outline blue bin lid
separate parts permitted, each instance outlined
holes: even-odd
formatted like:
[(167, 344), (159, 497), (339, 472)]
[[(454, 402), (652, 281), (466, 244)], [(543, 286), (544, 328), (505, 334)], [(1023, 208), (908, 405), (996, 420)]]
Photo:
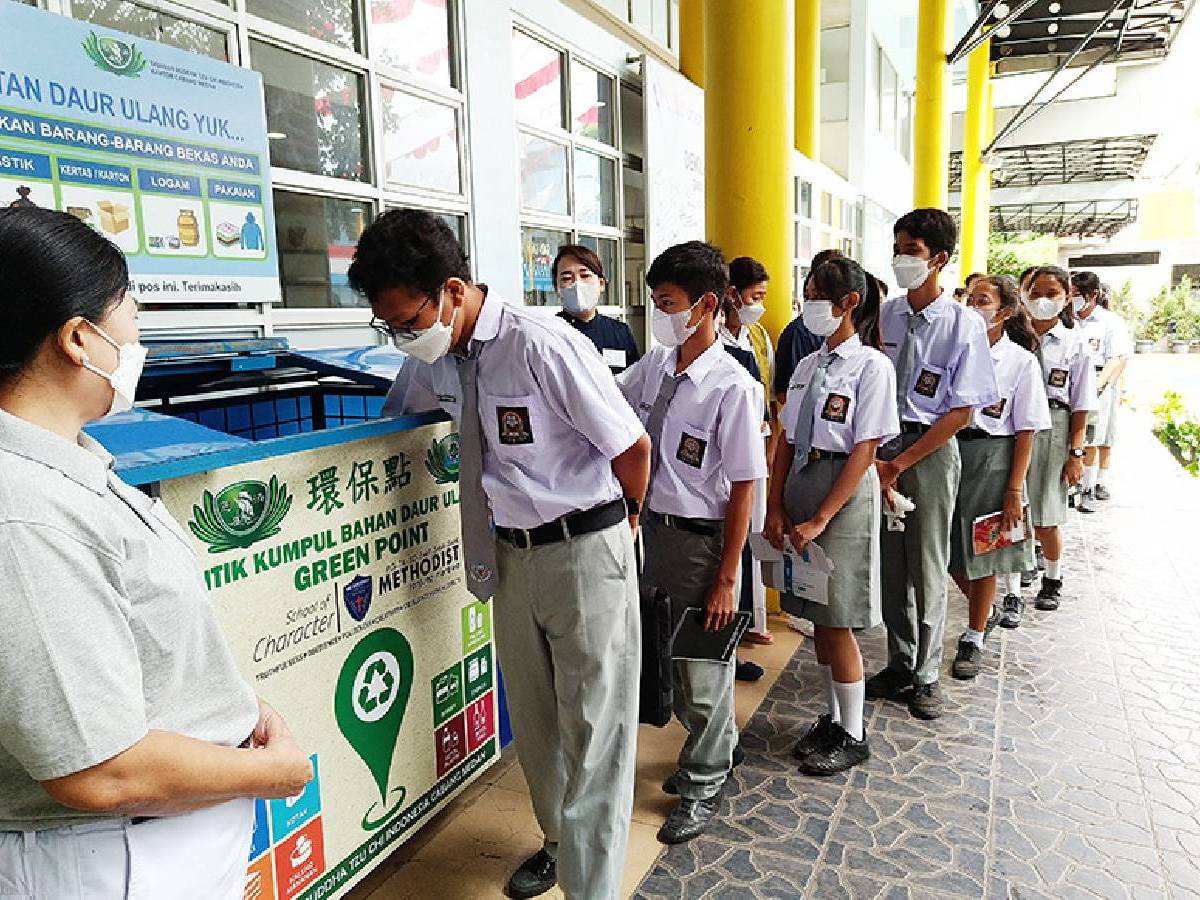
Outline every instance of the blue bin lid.
[(393, 383), (408, 356), (389, 345), (378, 345), (366, 347), (353, 347), (307, 350), (290, 350), (289, 355), (302, 361), (321, 374), (342, 376), (352, 381), (371, 384), (386, 389)]
[(210, 429), (186, 420), (136, 407), (130, 411), (114, 415), (86, 426), (84, 430), (114, 455), (117, 470), (122, 470), (154, 464), (168, 463), (249, 444), (247, 439)]

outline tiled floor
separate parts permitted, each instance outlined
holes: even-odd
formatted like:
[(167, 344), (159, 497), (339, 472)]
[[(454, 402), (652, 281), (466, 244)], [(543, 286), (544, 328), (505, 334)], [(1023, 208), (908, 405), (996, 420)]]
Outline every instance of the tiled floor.
[[(642, 729), (636, 803), (624, 894), (644, 898), (1094, 898), (1200, 898), (1200, 588), (1200, 543), (1196, 539), (1200, 482), (1184, 477), (1142, 424), (1129, 420), (1115, 471), (1113, 501), (1095, 517), (1075, 517), (1068, 530), (1067, 601), (1058, 613), (1029, 612), (1021, 630), (993, 633), (984, 674), (970, 686), (947, 680), (948, 714), (932, 724), (913, 720), (902, 706), (875, 703), (868, 710), (873, 759), (851, 774), (821, 781), (799, 775), (788, 753), (800, 729), (820, 711), (815, 664), (806, 646), (790, 658), (798, 641), (780, 625), (776, 647), (751, 653), (772, 670), (760, 685), (738, 687), (747, 758), (726, 790), (719, 819), (704, 837), (664, 852), (654, 833), (674, 802), (658, 790), (680, 744), (678, 728)], [(355, 899), (498, 897), (507, 873), (540, 844), (520, 770), (495, 771), (362, 886)], [(882, 631), (863, 638), (870, 668), (882, 662)], [(950, 645), (962, 626), (965, 603), (956, 596), (947, 633)]]

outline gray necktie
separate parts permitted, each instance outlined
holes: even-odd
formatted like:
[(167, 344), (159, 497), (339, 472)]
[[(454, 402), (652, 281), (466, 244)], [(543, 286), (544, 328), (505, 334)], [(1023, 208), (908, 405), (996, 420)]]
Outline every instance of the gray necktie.
[(826, 382), (827, 371), (835, 357), (833, 353), (824, 353), (819, 359), (813, 375), (801, 399), (795, 433), (795, 459), (800, 466), (804, 465), (811, 450), (815, 409), (817, 398), (822, 391)]
[(649, 414), (646, 424), (646, 430), (652, 444), (650, 473), (652, 481), (659, 459), (659, 449), (666, 412), (682, 377), (664, 373), (658, 394)]
[(903, 413), (915, 362), (916, 348), (915, 333), (926, 321), (920, 313), (908, 313), (907, 318), (907, 326), (905, 336), (898, 353), (896, 362), (897, 376), (897, 401), (898, 409)]
[(459, 443), (460, 463), (459, 491), (461, 525), (468, 589), (478, 600), (487, 600), (494, 594), (497, 582), (495, 546), (490, 524), (490, 516), (482, 481), (482, 439), (477, 387), (478, 349), (474, 348), (466, 359), (460, 361), (458, 367), (462, 390)]

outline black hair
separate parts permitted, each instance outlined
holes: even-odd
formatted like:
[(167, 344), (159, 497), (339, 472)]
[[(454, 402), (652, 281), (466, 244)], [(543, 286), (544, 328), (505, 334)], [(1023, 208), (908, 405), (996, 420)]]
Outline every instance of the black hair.
[(880, 295), (875, 278), (868, 273), (855, 261), (840, 255), (828, 260), (812, 272), (812, 279), (815, 289), (834, 302), (852, 292), (859, 294), (860, 300), (852, 314), (852, 322), (864, 345), (880, 350), (879, 316), (880, 308)]
[(5, 313), (6, 327), (0, 331), (0, 379), (24, 369), (34, 358), (46, 339), (72, 318), (81, 317), (96, 324), (123, 300), (130, 282), (124, 254), (113, 243), (71, 214), (35, 207), (0, 208), (0, 308)]
[[(1060, 267), (1052, 265), (1035, 267), (1029, 275), (1029, 282), (1031, 286), (1039, 277), (1048, 276), (1058, 281), (1065, 295), (1069, 295), (1071, 282), (1070, 277), (1066, 271)], [(1072, 303), (1067, 302), (1059, 317), (1065, 327), (1071, 329), (1075, 328), (1075, 317)]]
[(1019, 287), (1023, 287), (1025, 285), (1027, 278), (1040, 266), (1034, 265), (1025, 268), (1020, 274), (1017, 280)]
[(882, 299), (886, 299), (889, 294), (889, 287), (886, 281), (873, 276)]
[(447, 280), (453, 276), (470, 283), (471, 277), (467, 257), (454, 234), (443, 220), (431, 212), (415, 209), (392, 209), (380, 215), (361, 235), (347, 276), (351, 287), (372, 301), (384, 290), (398, 288), (435, 296)]
[(587, 246), (574, 244), (567, 244), (559, 247), (551, 267), (551, 271), (557, 281), (558, 266), (565, 258), (572, 257), (576, 259), (595, 275), (601, 278), (605, 277), (602, 263), (596, 252)]
[(975, 272), (965, 278), (964, 287), (968, 287), (976, 280), (985, 277), (987, 273)]
[(1032, 320), (1021, 301), (1019, 284), (1010, 276), (1004, 275), (985, 275), (980, 277), (981, 281), (994, 287), (999, 297), (1001, 310), (1009, 310), (1011, 314), (1004, 324), (1005, 334), (1016, 344), (1031, 352), (1035, 352), (1040, 342), (1037, 334), (1033, 327)]
[(742, 256), (731, 260), (728, 266), (730, 284), (740, 293), (755, 285), (769, 280), (769, 274), (761, 262), (750, 257)]
[(675, 284), (683, 290), (694, 305), (705, 293), (715, 293), (719, 307), (728, 283), (729, 276), (723, 255), (717, 247), (709, 243), (700, 241), (690, 241), (669, 247), (654, 259), (645, 276), (646, 283), (653, 290), (665, 283)]
[(903, 231), (914, 238), (920, 239), (926, 244), (932, 257), (941, 252), (952, 254), (957, 242), (958, 230), (954, 219), (944, 210), (933, 208), (918, 208), (902, 216), (895, 224), (893, 230), (894, 236)]
[(1101, 289), (1101, 283), (1099, 277), (1093, 271), (1079, 271), (1072, 274), (1070, 278), (1071, 283), (1079, 292), (1082, 296), (1086, 297)]

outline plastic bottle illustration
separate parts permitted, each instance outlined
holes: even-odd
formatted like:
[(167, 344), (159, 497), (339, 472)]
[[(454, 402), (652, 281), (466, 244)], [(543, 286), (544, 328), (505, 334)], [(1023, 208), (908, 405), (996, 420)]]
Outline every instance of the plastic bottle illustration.
[(200, 240), (199, 223), (193, 210), (185, 208), (180, 210), (177, 221), (177, 228), (180, 241), (183, 246), (194, 247), (198, 245)]

